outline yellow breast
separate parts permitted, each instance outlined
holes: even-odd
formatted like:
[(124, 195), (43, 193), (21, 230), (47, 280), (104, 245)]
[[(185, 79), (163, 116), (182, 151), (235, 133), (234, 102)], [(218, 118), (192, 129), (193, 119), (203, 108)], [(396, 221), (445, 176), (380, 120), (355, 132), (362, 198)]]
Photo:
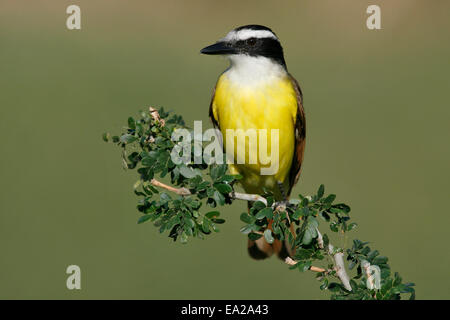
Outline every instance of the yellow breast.
[[(292, 162), (294, 150), (294, 127), (297, 110), (297, 103), (295, 91), (288, 77), (274, 78), (273, 80), (249, 85), (244, 85), (231, 81), (225, 72), (218, 80), (212, 107), (214, 117), (218, 122), (224, 138), (224, 148), (226, 149), (230, 139), (234, 139), (234, 164), (230, 165), (231, 173), (240, 173), (243, 177), (241, 182), (246, 192), (261, 193), (264, 187), (275, 192), (278, 190), (277, 182), (288, 183), (287, 178)], [(240, 140), (239, 135), (248, 132), (248, 128), (258, 132), (256, 145), (250, 143), (249, 138)], [(271, 159), (270, 163), (260, 157), (261, 153), (269, 155), (273, 154), (273, 148), (278, 151), (278, 159)], [(267, 133), (267, 150), (260, 150), (261, 136), (265, 132), (260, 129), (265, 129)], [(261, 175), (261, 168), (278, 168), (273, 174)], [(242, 130), (236, 137), (227, 136), (227, 129)], [(271, 130), (278, 130), (278, 140), (271, 141)], [(242, 163), (243, 156), (239, 151), (245, 150), (245, 163), (237, 164), (239, 159)]]

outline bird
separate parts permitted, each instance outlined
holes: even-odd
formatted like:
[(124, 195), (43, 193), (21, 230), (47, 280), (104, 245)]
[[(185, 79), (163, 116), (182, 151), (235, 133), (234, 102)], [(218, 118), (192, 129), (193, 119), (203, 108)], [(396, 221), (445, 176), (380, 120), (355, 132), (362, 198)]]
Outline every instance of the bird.
[[(213, 44), (203, 48), (200, 52), (206, 55), (220, 55), (229, 59), (229, 67), (219, 76), (214, 89), (209, 109), (209, 115), (215, 128), (222, 132), (223, 148), (232, 143), (232, 149), (242, 147), (247, 154), (244, 161), (235, 161), (229, 165), (230, 173), (243, 176), (239, 181), (246, 193), (259, 194), (269, 191), (273, 193), (276, 201), (286, 201), (300, 176), (305, 149), (306, 125), (302, 91), (297, 81), (288, 71), (284, 57), (283, 48), (278, 37), (269, 27), (253, 24), (239, 27), (232, 30), (224, 37)], [(240, 140), (236, 137), (228, 138), (226, 134), (227, 130), (241, 130), (245, 132), (250, 129), (278, 130), (278, 142), (268, 141), (267, 148), (272, 150), (277, 147), (278, 153), (277, 171), (272, 174), (261, 175), (261, 170), (264, 166), (258, 156), (256, 162), (250, 163), (249, 158), (260, 155), (261, 139), (255, 144), (246, 143), (246, 139)], [(288, 243), (277, 239), (270, 245), (263, 236), (255, 241), (248, 239), (247, 249), (251, 258), (258, 260), (266, 259), (275, 253), (282, 260), (294, 253)], [(234, 154), (232, 159), (237, 160), (239, 155)], [(270, 220), (267, 228), (272, 228)], [(253, 203), (249, 202), (249, 211)], [(238, 145), (244, 143), (245, 147)]]

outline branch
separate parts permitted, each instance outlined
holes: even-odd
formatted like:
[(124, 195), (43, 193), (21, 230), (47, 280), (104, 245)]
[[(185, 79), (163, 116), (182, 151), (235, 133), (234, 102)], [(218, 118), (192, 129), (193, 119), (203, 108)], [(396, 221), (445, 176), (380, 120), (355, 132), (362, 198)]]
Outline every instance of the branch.
[[(297, 264), (298, 262), (289, 257), (288, 256), (285, 260), (285, 263), (291, 266), (293, 266)], [(316, 272), (327, 272), (327, 270), (319, 267), (312, 266), (308, 269), (311, 271)]]
[[(280, 222), (289, 227), (289, 243), (294, 239), (290, 236), (300, 234), (304, 239), (298, 239), (292, 245), (299, 250), (297, 255), (298, 261), (288, 256), (285, 263), (303, 271), (307, 269), (317, 273), (322, 282), (321, 289), (327, 287), (330, 276), (337, 278), (338, 286), (327, 288), (333, 292), (332, 299), (400, 299), (402, 294), (411, 293), (410, 300), (415, 298), (414, 283), (404, 283), (397, 272), (392, 279), (389, 272), (381, 272), (389, 269), (386, 257), (382, 256), (376, 257), (381, 273), (374, 279), (368, 261), (374, 261), (374, 253), (378, 256), (378, 251), (370, 249), (366, 242), (355, 239), (352, 247), (345, 251), (326, 242), (318, 230), (316, 217), (322, 212), (326, 214), (332, 231), (337, 232), (341, 229), (342, 233), (352, 230), (357, 224), (346, 224), (350, 207), (343, 203), (333, 205), (336, 195), (330, 194), (324, 198), (324, 185), (320, 185), (316, 194), (312, 196), (299, 195), (300, 201), (274, 201), (268, 209), (269, 200), (260, 195), (234, 192), (233, 185), (234, 178), (224, 178), (228, 169), (226, 164), (216, 164), (217, 168), (202, 166), (196, 170), (216, 169), (211, 179), (195, 178), (182, 175), (175, 184), (170, 183), (166, 184), (153, 178), (166, 163), (165, 159), (172, 154), (173, 142), (170, 137), (177, 127), (186, 128), (185, 123), (181, 116), (175, 115), (150, 107), (147, 112), (140, 112), (140, 119), (128, 118), (128, 126), (123, 129), (121, 135), (112, 136), (108, 133), (103, 133), (103, 140), (107, 142), (111, 141), (122, 149), (125, 167), (131, 169), (137, 168), (140, 179), (134, 186), (136, 195), (145, 197), (145, 201), (139, 200), (138, 211), (144, 213), (137, 222), (156, 221), (161, 227), (161, 232), (170, 230), (169, 237), (175, 241), (179, 239), (181, 243), (186, 243), (189, 237), (202, 237), (211, 228), (217, 231), (216, 225), (225, 221), (196, 214), (203, 200), (207, 195), (210, 205), (213, 200), (218, 207), (234, 202), (228, 200), (241, 200), (251, 202), (262, 202), (264, 206), (254, 205), (251, 214), (255, 216), (248, 218), (245, 212), (240, 219), (248, 224), (240, 231), (245, 233), (249, 232), (267, 237), (270, 242), (271, 234), (263, 228), (270, 228), (273, 215), (278, 220), (272, 233), (282, 238), (286, 228), (277, 228)], [(151, 191), (156, 187), (178, 195), (171, 205), (152, 206), (159, 201), (147, 201), (155, 195), (147, 189), (145, 184), (152, 185)], [(356, 280), (365, 274), (368, 280), (364, 287), (364, 279), (358, 280), (359, 284), (352, 290), (344, 262), (346, 256), (354, 266), (358, 264)], [(173, 225), (171, 218), (175, 208), (186, 217), (184, 223)], [(310, 265), (317, 260), (323, 260), (325, 254), (332, 261), (329, 267), (322, 268)], [(378, 289), (380, 281), (392, 282), (392, 287), (383, 291)], [(167, 166), (165, 173), (175, 174), (176, 166)], [(180, 202), (179, 197), (188, 197), (184, 206), (179, 206)], [(281, 194), (285, 195), (283, 185), (279, 184)], [(249, 233), (249, 238), (260, 238)], [(329, 214), (333, 214), (337, 220), (332, 220)], [(163, 198), (158, 203), (168, 203)], [(155, 209), (155, 214), (145, 215)], [(143, 190), (135, 190), (142, 184)], [(342, 214), (347, 215), (347, 219), (342, 219)], [(127, 151), (133, 152), (127, 157)], [(148, 152), (153, 151), (156, 157)]]
[[(255, 194), (250, 194), (234, 192), (230, 192), (232, 193), (229, 193), (230, 198), (237, 200), (254, 201), (260, 201), (267, 205), (267, 200), (263, 197), (259, 195)], [(153, 179), (149, 182), (153, 185), (157, 187), (160, 187), (176, 194), (184, 196), (191, 195), (192, 193), (186, 188), (176, 188), (163, 183), (155, 179)]]
[[(344, 254), (340, 252), (333, 254), (334, 245), (328, 244), (328, 254), (332, 255), (334, 261), (336, 274), (341, 281), (345, 288), (350, 291), (352, 290), (350, 285), (349, 278), (348, 274), (346, 273), (344, 261)], [(263, 197), (259, 195), (255, 194), (251, 194), (232, 192), (229, 194), (232, 199), (250, 201), (261, 201), (267, 205), (267, 200)], [(184, 188), (175, 188), (165, 184), (155, 179), (151, 179), (151, 184), (155, 186), (160, 187), (167, 190), (183, 196), (190, 195), (192, 194), (188, 189)], [(322, 236), (319, 230), (316, 228), (318, 235), (317, 240), (319, 247), (323, 249), (324, 245)], [(326, 272), (327, 270), (319, 267), (311, 266), (309, 270), (316, 272)], [(289, 257), (285, 259), (285, 263), (292, 266), (298, 263)]]
[(183, 196), (190, 195), (191, 193), (188, 189), (184, 188), (175, 188), (165, 184), (155, 179), (153, 179), (149, 182), (153, 185), (157, 187), (160, 187), (167, 190)]
[(260, 201), (267, 205), (267, 200), (263, 197), (259, 195), (255, 194), (250, 194), (234, 192), (232, 192), (228, 195), (233, 199), (239, 200), (254, 201)]

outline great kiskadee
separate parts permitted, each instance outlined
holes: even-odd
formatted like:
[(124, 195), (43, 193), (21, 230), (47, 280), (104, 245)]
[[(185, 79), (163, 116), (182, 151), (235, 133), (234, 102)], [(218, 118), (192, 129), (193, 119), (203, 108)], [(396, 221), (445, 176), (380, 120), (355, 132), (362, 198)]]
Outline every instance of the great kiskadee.
[[(265, 129), (269, 131), (278, 128), (279, 138), (277, 142), (269, 142), (268, 148), (278, 148), (278, 171), (270, 175), (261, 175), (261, 162), (230, 164), (230, 173), (242, 175), (241, 183), (246, 193), (261, 194), (266, 190), (271, 190), (279, 201), (286, 200), (299, 178), (305, 145), (305, 117), (302, 102), (302, 92), (297, 82), (288, 72), (283, 53), (283, 49), (278, 38), (270, 28), (259, 25), (247, 25), (235, 29), (214, 44), (202, 49), (201, 53), (211, 55), (223, 55), (229, 59), (231, 65), (218, 77), (210, 106), (209, 114), (215, 127), (222, 132), (224, 149), (227, 145), (226, 130), (230, 129), (246, 131), (250, 129)], [(263, 237), (257, 240), (248, 242), (248, 251), (251, 257), (257, 259), (265, 259), (275, 252), (282, 260), (291, 253), (289, 246), (277, 240), (270, 246)], [(243, 148), (250, 154), (259, 155), (259, 138), (257, 145), (247, 145)], [(240, 143), (246, 143), (244, 138)]]

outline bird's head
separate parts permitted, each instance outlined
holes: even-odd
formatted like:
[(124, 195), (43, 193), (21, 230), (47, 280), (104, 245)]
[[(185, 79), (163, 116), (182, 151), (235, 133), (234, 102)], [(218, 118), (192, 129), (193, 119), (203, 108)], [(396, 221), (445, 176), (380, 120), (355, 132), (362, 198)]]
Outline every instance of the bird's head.
[(200, 52), (203, 54), (214, 55), (223, 55), (229, 57), (232, 62), (249, 57), (262, 58), (266, 58), (286, 68), (283, 52), (283, 49), (278, 38), (270, 28), (259, 25), (247, 25), (245, 26), (239, 27), (229, 32), (226, 36), (215, 43), (202, 49)]

